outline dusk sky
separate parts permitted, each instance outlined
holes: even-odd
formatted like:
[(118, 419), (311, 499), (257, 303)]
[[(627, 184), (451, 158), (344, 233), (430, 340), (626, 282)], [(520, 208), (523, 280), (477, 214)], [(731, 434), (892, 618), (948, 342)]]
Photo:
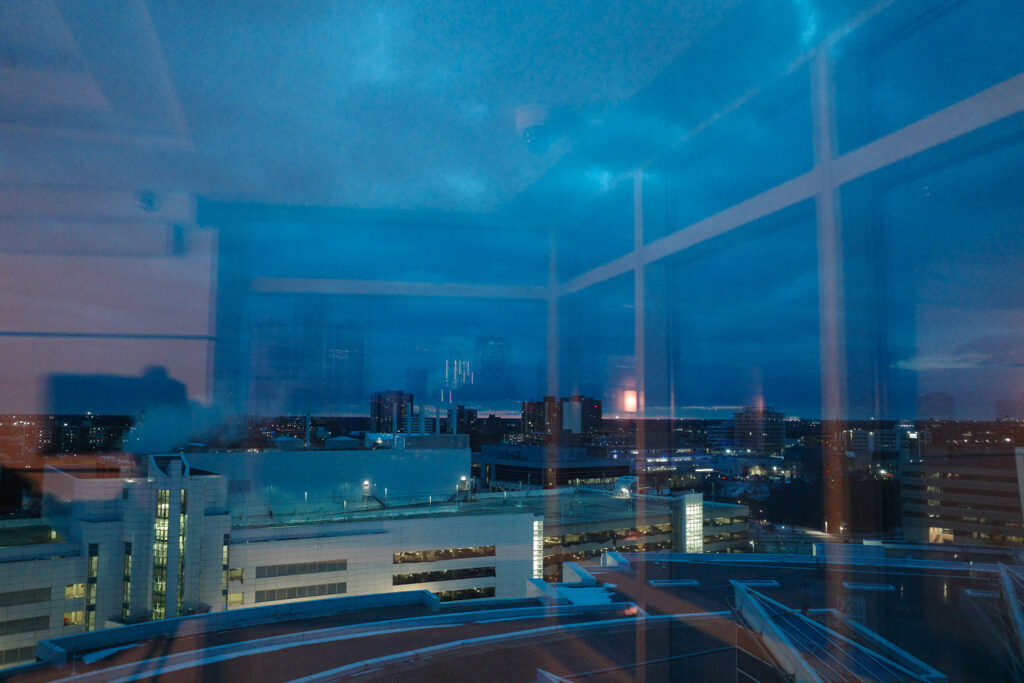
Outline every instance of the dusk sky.
[[(811, 55), (814, 47), (875, 2), (791, 1), (515, 3), (352, 2), (219, 3), (138, 1), (117, 4), (5, 3), (0, 9), (0, 150), (0, 413), (46, 411), (48, 380), (58, 374), (139, 376), (155, 365), (185, 384), (190, 400), (228, 411), (366, 413), (370, 391), (417, 388), (417, 401), (439, 402), (446, 360), (470, 360), (475, 384), (455, 390), (456, 401), (507, 414), (553, 390), (603, 398), (606, 415), (621, 414), (622, 391), (638, 387), (634, 249), (644, 261), (646, 331), (643, 349), (650, 416), (730, 417), (731, 407), (763, 402), (794, 416), (822, 415), (823, 337), (833, 316), (841, 318), (843, 417), (918, 418), (918, 395), (941, 392), (955, 397), (957, 417), (992, 419), (998, 402), (1024, 395), (1023, 167), (1020, 107), (994, 96), (992, 121), (946, 140), (906, 137), (922, 151), (880, 161), (872, 172), (850, 171), (888, 153), (871, 143), (1000, 84), (1024, 68), (1022, 43), (980, 45), (993, 19), (1024, 24), (1024, 8), (1009, 0), (989, 0), (990, 13), (954, 7), (936, 16), (925, 34), (900, 32), (899, 9), (879, 16), (894, 27), (880, 45), (838, 40), (832, 72), (836, 171), (851, 174), (837, 196), (839, 280), (840, 300), (822, 299), (822, 248), (814, 191), (772, 205), (774, 189), (816, 172)], [(548, 300), (559, 300), (557, 345), (548, 336)], [(731, 225), (734, 209), (747, 200), (754, 221)], [(676, 241), (729, 225), (719, 236)], [(549, 386), (549, 362), (558, 364), (557, 386)]]

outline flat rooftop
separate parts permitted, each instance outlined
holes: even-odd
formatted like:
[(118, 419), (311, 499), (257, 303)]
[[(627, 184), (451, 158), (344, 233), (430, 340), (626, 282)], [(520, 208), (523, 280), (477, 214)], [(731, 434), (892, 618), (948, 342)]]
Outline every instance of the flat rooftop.
[[(592, 681), (697, 679), (714, 680), (738, 669), (757, 681), (783, 681), (773, 656), (735, 601), (740, 594), (751, 596), (787, 632), (798, 650), (822, 672), (839, 662), (855, 678), (864, 671), (880, 680), (907, 680), (899, 673), (920, 660), (916, 673), (936, 670), (951, 680), (1011, 680), (1014, 671), (999, 634), (1002, 603), (993, 591), (1001, 577), (998, 568), (978, 564), (884, 559), (873, 567), (864, 557), (828, 562), (804, 556), (721, 556), (649, 553), (621, 555), (629, 565), (587, 568), (599, 587), (580, 590), (582, 600), (573, 600), (574, 585), (563, 585), (556, 593), (564, 602), (542, 602), (548, 598), (441, 604), (425, 591), (327, 599), (161, 621), (71, 636), (42, 643), (38, 651), (56, 662), (73, 655), (76, 674), (95, 674), (105, 680), (158, 678), (162, 681), (226, 680), (335, 680), (354, 676), (373, 681), (486, 680), (539, 680), (542, 674)], [(69, 673), (47, 661), (8, 672), (11, 681), (52, 681)], [(602, 585), (611, 601), (603, 605), (586, 598)]]
[[(387, 604), (392, 594), (305, 602), (299, 606), (321, 611), (329, 603), (338, 608), (333, 613), (274, 621), (270, 611), (266, 623), (261, 619), (263, 607), (104, 630), (52, 641), (73, 655), (76, 674), (98, 673), (104, 680), (126, 677), (157, 677), (162, 681), (227, 680), (285, 681), (340, 667), (388, 657), (404, 658), (403, 653), (412, 650), (442, 646), (450, 643), (502, 637), (521, 632), (635, 618), (635, 607), (622, 604), (577, 607), (570, 605), (545, 606), (536, 600), (476, 601), (459, 604)], [(61, 669), (45, 661), (7, 672), (10, 680), (22, 683), (58, 680), (68, 674), (70, 664)], [(204, 620), (218, 619), (208, 632), (192, 633)], [(147, 637), (139, 637), (146, 628), (153, 632)]]
[(1000, 574), (997, 566), (966, 562), (908, 561), (889, 558), (873, 563), (868, 557), (844, 562), (836, 558), (794, 556), (694, 554), (624, 554), (630, 563), (627, 569), (592, 566), (585, 567), (601, 582), (614, 585), (619, 599), (632, 602), (651, 614), (676, 614), (731, 609), (735, 599), (735, 582), (741, 582), (765, 596), (795, 610), (835, 610), (851, 616), (855, 621), (946, 675), (951, 680), (1012, 680), (1011, 663), (1001, 643), (1006, 607), (1000, 598)]
[[(546, 525), (560, 528), (604, 522), (619, 523), (629, 526), (640, 524), (663, 523), (670, 512), (671, 501), (668, 497), (638, 496), (627, 498), (613, 497), (610, 492), (590, 489), (575, 489), (563, 488), (533, 491), (475, 494), (465, 501), (424, 503), (350, 511), (337, 510), (326, 513), (319, 511), (306, 513), (291, 504), (282, 510), (275, 509), (273, 517), (251, 517), (241, 520), (236, 518), (234, 522), (237, 527), (257, 527), (315, 523), (375, 521), (387, 519), (447, 516), (489, 515), (507, 513), (531, 513), (544, 516)], [(704, 501), (705, 516), (746, 516), (746, 506)]]

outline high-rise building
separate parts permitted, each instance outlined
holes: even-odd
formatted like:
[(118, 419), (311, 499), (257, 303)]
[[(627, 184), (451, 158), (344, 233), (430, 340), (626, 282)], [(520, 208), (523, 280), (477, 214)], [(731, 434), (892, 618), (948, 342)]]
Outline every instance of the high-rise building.
[(601, 430), (602, 412), (602, 403), (599, 399), (588, 398), (581, 395), (574, 395), (559, 399), (553, 396), (546, 396), (542, 402), (521, 402), (523, 435), (538, 434), (558, 435), (566, 432), (591, 437)]
[(521, 403), (522, 421), (522, 431), (524, 435), (536, 435), (545, 433), (545, 403), (540, 401), (525, 401)]
[(479, 411), (460, 405), (449, 411), (449, 431), (454, 433), (463, 434), (471, 434), (475, 429)]
[(560, 434), (562, 427), (562, 403), (554, 396), (545, 396), (543, 400), (545, 431), (548, 434)]
[(374, 433), (405, 433), (407, 422), (413, 411), (413, 394), (405, 392), (392, 390), (372, 394), (370, 404), (371, 428)]
[(747, 407), (741, 411), (734, 414), (734, 430), (736, 449), (742, 451), (749, 450), (753, 452), (764, 454), (779, 454), (785, 446), (785, 414), (774, 410), (770, 407)]
[(575, 434), (582, 434), (589, 437), (593, 436), (600, 430), (602, 415), (602, 405), (600, 400), (586, 397), (577, 394), (561, 400), (562, 430)]

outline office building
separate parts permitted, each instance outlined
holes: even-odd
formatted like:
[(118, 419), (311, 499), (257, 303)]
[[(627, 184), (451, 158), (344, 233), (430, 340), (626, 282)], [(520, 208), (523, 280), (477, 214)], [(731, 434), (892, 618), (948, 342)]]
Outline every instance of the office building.
[[(468, 493), (465, 479), (452, 478), (451, 487), (422, 495), (423, 504), (409, 507), (416, 496), (393, 480), (395, 499), (368, 480), (334, 489), (332, 496), (314, 488), (312, 501), (308, 490), (318, 472), (313, 452), (297, 453), (228, 453), (124, 458), (46, 468), (43, 481), (43, 519), (0, 525), (0, 583), (19, 587), (0, 596), (0, 652), (6, 665), (30, 659), (37, 640), (135, 622), (327, 596), (430, 589), (442, 600), (522, 597), (529, 578), (542, 575), (543, 516), (515, 507), (470, 508), (460, 502)], [(381, 471), (420, 470), (420, 476), (407, 475), (408, 486), (425, 491), (433, 484), (427, 474), (437, 468), (428, 464), (441, 455), (407, 450), (407, 462), (390, 461)], [(246, 487), (253, 472), (270, 481), (289, 470), (309, 470), (307, 480), (278, 477), (277, 491)], [(227, 476), (196, 467), (193, 459), (223, 465)], [(362, 451), (370, 467), (382, 451)], [(458, 449), (468, 471), (468, 449)], [(327, 458), (339, 460), (339, 453), (327, 453)], [(344, 460), (359, 458), (350, 451)]]
[(974, 545), (1024, 546), (1024, 515), (1021, 508), (1024, 490), (1021, 485), (1021, 474), (1024, 470), (1024, 448), (1017, 448), (1014, 454), (927, 456), (902, 464), (901, 498), (903, 513), (903, 536), (910, 542)]

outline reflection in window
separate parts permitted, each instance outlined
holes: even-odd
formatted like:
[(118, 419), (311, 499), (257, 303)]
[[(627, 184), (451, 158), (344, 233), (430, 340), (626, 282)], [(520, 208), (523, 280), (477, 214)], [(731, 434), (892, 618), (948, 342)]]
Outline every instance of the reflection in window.
[(449, 591), (440, 591), (435, 593), (441, 602), (445, 602), (486, 598), (495, 596), (495, 587), (483, 587), (481, 588), (472, 588)]

